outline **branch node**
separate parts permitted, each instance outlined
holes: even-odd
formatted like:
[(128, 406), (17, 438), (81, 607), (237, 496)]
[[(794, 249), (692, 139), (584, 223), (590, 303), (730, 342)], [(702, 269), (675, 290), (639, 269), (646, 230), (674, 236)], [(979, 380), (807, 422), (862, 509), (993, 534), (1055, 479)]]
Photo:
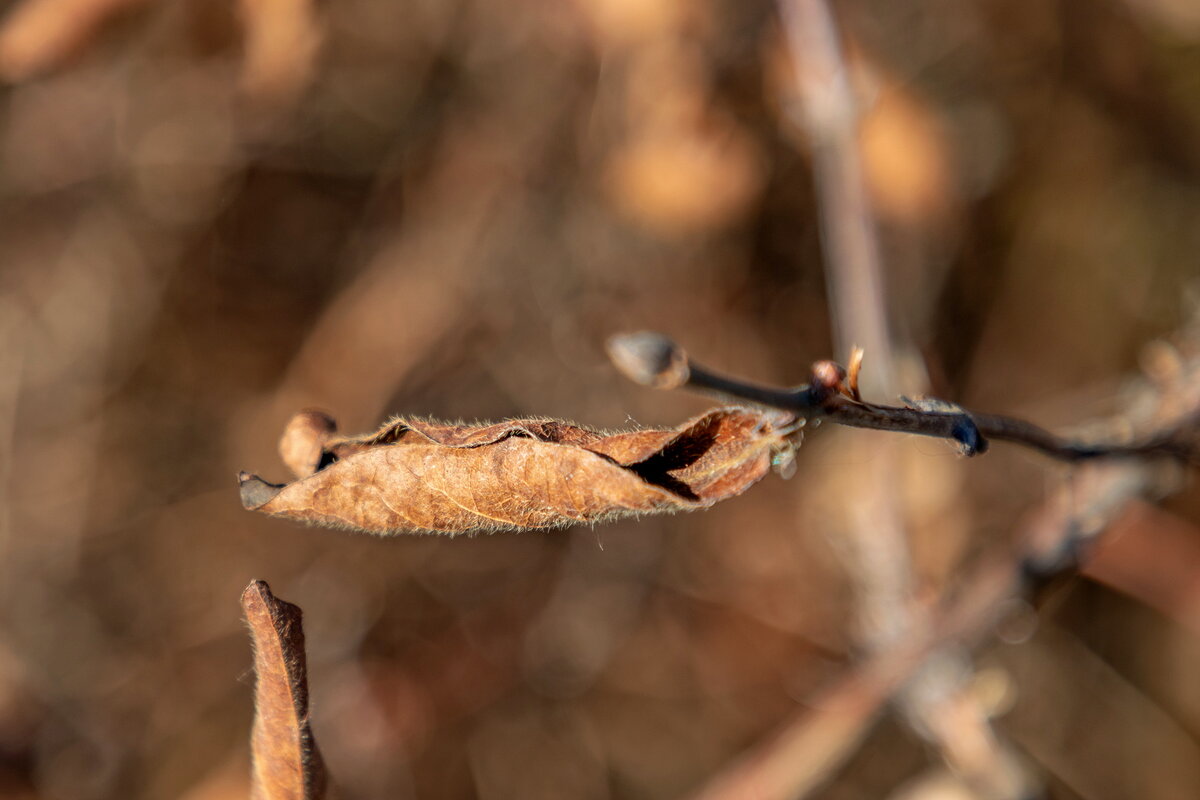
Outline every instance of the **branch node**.
[(926, 397), (912, 398), (901, 396), (901, 400), (910, 408), (924, 413), (956, 417), (949, 434), (958, 444), (962, 455), (970, 457), (988, 452), (989, 443), (980, 430), (978, 425), (967, 410), (956, 404), (941, 399)]
[(842, 366), (830, 360), (821, 360), (813, 363), (811, 368), (810, 391), (813, 400), (821, 405), (832, 396), (844, 393), (847, 372)]

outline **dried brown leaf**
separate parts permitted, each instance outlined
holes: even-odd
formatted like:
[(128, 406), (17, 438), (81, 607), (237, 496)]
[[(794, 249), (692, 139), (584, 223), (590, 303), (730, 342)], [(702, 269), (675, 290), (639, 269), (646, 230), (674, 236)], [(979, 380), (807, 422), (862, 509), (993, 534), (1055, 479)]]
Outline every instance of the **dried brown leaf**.
[(465, 425), (401, 418), (364, 437), (328, 440), (320, 461), (328, 467), (280, 487), (243, 472), (240, 477), (242, 501), (245, 508), (314, 524), (382, 533), (425, 531), (453, 533), (501, 529), (546, 528), (634, 514), (701, 509), (741, 493), (767, 473), (774, 453), (784, 447), (796, 418), (783, 412), (731, 407), (712, 410), (675, 428), (604, 433), (549, 419), (525, 419), (485, 425)]
[(306, 662), (300, 608), (273, 596), (268, 585), (262, 581), (254, 581), (243, 591), (241, 602), (253, 639), (256, 677), (255, 705), (256, 711), (252, 737), (253, 772), (252, 777), (252, 800), (316, 800), (327, 796), (327, 781), (322, 760), (309, 726)]

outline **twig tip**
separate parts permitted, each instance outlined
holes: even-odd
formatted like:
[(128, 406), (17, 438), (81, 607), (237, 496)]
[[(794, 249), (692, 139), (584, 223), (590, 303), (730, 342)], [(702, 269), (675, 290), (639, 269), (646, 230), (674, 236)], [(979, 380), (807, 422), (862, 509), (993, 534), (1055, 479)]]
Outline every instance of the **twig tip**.
[(677, 388), (687, 382), (690, 372), (685, 351), (669, 338), (659, 333), (645, 331), (636, 333), (615, 335), (608, 340), (606, 349), (615, 366), (627, 377), (639, 384), (661, 389)]

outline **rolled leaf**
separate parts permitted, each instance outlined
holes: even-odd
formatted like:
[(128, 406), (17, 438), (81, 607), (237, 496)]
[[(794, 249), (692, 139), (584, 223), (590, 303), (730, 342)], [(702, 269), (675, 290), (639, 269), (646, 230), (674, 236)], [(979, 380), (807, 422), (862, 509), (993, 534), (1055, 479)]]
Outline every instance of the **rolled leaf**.
[(790, 446), (788, 437), (796, 430), (796, 417), (779, 411), (729, 407), (714, 409), (673, 429), (649, 429), (607, 434), (552, 419), (524, 419), (484, 425), (462, 425), (410, 418), (395, 419), (368, 436), (324, 440), (318, 470), (287, 485), (274, 485), (246, 472), (239, 475), (243, 505), (248, 509), (318, 525), (388, 534), (427, 531), (452, 534), (485, 530), (547, 528), (635, 514), (702, 509), (739, 494), (767, 474), (774, 454)]
[(255, 717), (252, 736), (252, 800), (320, 800), (327, 797), (327, 780), (323, 763), (309, 725), (308, 695), (304, 638), (299, 607), (274, 597), (265, 581), (252, 581), (242, 593), (242, 607), (253, 638), (256, 680), (255, 699)]

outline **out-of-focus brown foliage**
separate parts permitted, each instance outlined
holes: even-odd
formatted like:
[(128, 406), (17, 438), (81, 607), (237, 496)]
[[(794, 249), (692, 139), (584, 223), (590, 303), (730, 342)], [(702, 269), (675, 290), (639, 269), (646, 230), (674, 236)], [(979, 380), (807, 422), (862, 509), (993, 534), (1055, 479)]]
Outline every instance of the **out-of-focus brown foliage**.
[(255, 718), (252, 736), (253, 777), (251, 799), (256, 800), (318, 800), (326, 796), (327, 782), (324, 765), (311, 730), (305, 646), (300, 608), (274, 597), (265, 581), (253, 581), (242, 593), (242, 608), (253, 639), (255, 682)]
[[(797, 474), (699, 512), (526, 534), (385, 538), (329, 534), (243, 511), (230, 484), (241, 467), (276, 470), (278, 433), (297, 408), (336, 408), (347, 430), (365, 430), (397, 411), (446, 419), (567, 418), (598, 429), (667, 428), (706, 409), (701, 400), (629, 386), (608, 363), (602, 343), (616, 331), (662, 329), (711, 366), (780, 385), (802, 381), (809, 362), (833, 357), (814, 196), (810, 141), (794, 124), (774, 4), (728, 0), (580, 0), (574, 3), (398, 0), (311, 2), (29, 0), (6, 4), (0, 23), (0, 796), (36, 800), (246, 798), (252, 705), (245, 631), (232, 600), (256, 577), (305, 609), (310, 689), (324, 758), (348, 798), (661, 798), (693, 791), (844, 672), (857, 623), (842, 531), (876, 507), (860, 488), (876, 457), (846, 442), (888, 435), (821, 428), (796, 455)], [(1143, 344), (1179, 325), (1200, 250), (1200, 35), (1193, 4), (1180, 0), (848, 2), (835, 3), (866, 127), (860, 146), (879, 216), (890, 327), (915, 345), (899, 364), (896, 388), (1062, 427), (1115, 409)], [(1053, 798), (1118, 800), (1141, 781), (1143, 798), (1186, 792), (1200, 719), (1200, 647), (1172, 615), (1084, 577), (1051, 591), (1025, 644), (985, 646), (978, 659), (1010, 687), (995, 723), (1044, 773)], [(967, 462), (936, 440), (904, 440), (887, 476), (904, 508), (918, 600), (953, 586), (978, 552), (1005, 539), (1063, 474), (1002, 444)], [(927, 755), (899, 726), (881, 725), (818, 798), (884, 797), (929, 766)], [(1190, 531), (1200, 518), (1196, 492), (1181, 492), (1165, 509)]]
[(1165, 511), (1146, 504), (1136, 504), (1128, 510), (1087, 560), (1084, 571), (1088, 577), (1137, 599), (1171, 619), (1200, 637), (1200, 535), (1194, 526)]
[[(247, 509), (319, 525), (378, 533), (433, 532), (452, 534), (485, 530), (516, 530), (613, 520), (628, 515), (702, 509), (738, 495), (765, 476), (775, 454), (791, 448), (786, 438), (795, 417), (788, 413), (724, 407), (710, 411), (673, 429), (602, 433), (550, 419), (515, 420), (489, 425), (464, 425), (403, 418), (388, 422), (379, 431), (362, 437), (329, 441), (318, 463), (329, 464), (286, 486), (275, 486), (244, 472), (240, 479), (242, 503)], [(283, 440), (290, 451), (298, 429), (313, 418), (311, 412), (301, 412), (299, 425), (290, 423)]]
[(20, 80), (59, 65), (91, 42), (103, 26), (122, 13), (143, 4), (147, 0), (23, 0), (12, 12), (0, 34), (0, 72), (7, 80)]

